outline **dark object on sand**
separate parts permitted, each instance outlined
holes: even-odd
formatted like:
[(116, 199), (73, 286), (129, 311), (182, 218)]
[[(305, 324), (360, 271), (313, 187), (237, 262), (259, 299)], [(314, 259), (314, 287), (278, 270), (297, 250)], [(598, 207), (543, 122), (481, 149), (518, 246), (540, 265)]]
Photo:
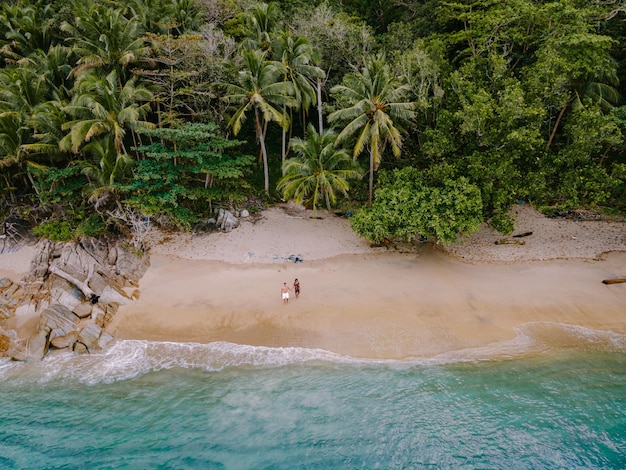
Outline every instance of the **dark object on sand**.
[(602, 281), (602, 283), (607, 285), (614, 284), (622, 283), (626, 283), (626, 278), (616, 278), (614, 279), (606, 279)]
[(525, 232), (511, 236), (514, 238), (520, 238), (532, 235), (534, 233), (531, 231), (527, 231), (529, 232)]
[(497, 245), (525, 245), (525, 241), (511, 240), (506, 238), (502, 238), (504, 239), (496, 240), (494, 243)]

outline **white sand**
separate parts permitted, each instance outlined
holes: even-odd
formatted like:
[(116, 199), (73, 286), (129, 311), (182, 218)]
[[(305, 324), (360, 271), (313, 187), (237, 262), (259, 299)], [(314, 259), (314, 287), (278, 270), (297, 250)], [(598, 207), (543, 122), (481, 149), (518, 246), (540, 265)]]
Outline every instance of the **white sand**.
[(31, 246), (27, 245), (22, 247), (18, 250), (10, 253), (0, 253), (0, 278), (8, 278), (14, 282), (19, 282), (24, 276), (30, 272), (31, 262), (38, 252), (38, 248), (35, 246)]
[(241, 225), (230, 233), (192, 234), (178, 234), (172, 236), (159, 231), (153, 231), (148, 238), (152, 254), (172, 255), (186, 259), (201, 259), (219, 261), (235, 264), (266, 263), (281, 263), (291, 255), (298, 256), (307, 261), (328, 258), (344, 254), (356, 254), (372, 252), (378, 250), (369, 248), (369, 244), (354, 233), (350, 228), (348, 219), (337, 217), (324, 211), (317, 211), (318, 220), (311, 218), (312, 212), (291, 204), (272, 208), (247, 219), (241, 219)]
[[(305, 211), (296, 217), (289, 206), (270, 209), (255, 223), (245, 221), (232, 233), (195, 236), (173, 236), (152, 247), (152, 266), (140, 284), (141, 297), (136, 303), (121, 308), (108, 329), (119, 338), (199, 342), (228, 341), (242, 344), (318, 348), (357, 357), (380, 358), (428, 357), (483, 347), (514, 339), (521, 326), (536, 322), (560, 323), (626, 334), (626, 319), (622, 313), (626, 304), (626, 285), (605, 286), (600, 280), (626, 274), (626, 253), (607, 255), (603, 261), (590, 261), (606, 251), (624, 247), (623, 223), (557, 221), (541, 217), (528, 208), (521, 208), (522, 231), (534, 231), (523, 245), (495, 245), (492, 240), (503, 237), (483, 230), (464, 245), (450, 248), (460, 259), (435, 251), (425, 245), (411, 253), (400, 254), (381, 248), (371, 248), (351, 231), (347, 220), (323, 213), (324, 220), (310, 219)], [(282, 282), (292, 283), (294, 278), (301, 279), (302, 296), (284, 305), (279, 297)], [(303, 256), (304, 263), (294, 263), (283, 259), (292, 254)], [(580, 246), (575, 239), (591, 233), (595, 238)], [(459, 259), (487, 261), (480, 264), (465, 263)], [(548, 247), (540, 244), (549, 239)]]

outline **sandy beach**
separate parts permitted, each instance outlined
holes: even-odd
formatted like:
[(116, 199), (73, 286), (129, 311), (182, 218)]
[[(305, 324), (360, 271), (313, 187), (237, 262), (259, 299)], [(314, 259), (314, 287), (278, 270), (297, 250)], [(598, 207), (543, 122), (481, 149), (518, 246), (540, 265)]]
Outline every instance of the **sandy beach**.
[[(223, 341), (261, 346), (318, 348), (353, 357), (394, 358), (430, 357), (478, 348), (500, 348), (504, 351), (523, 334), (538, 335), (535, 325), (556, 323), (626, 334), (626, 284), (607, 286), (600, 281), (626, 274), (626, 225), (598, 221), (580, 222), (545, 218), (527, 206), (517, 207), (517, 231), (534, 232), (519, 245), (497, 245), (493, 242), (504, 237), (484, 228), (463, 244), (442, 249), (428, 245), (405, 247), (404, 253), (373, 247), (352, 232), (347, 219), (322, 212), (323, 219), (310, 219), (310, 212), (284, 205), (264, 211), (258, 220), (245, 222), (233, 232), (170, 238), (162, 234), (152, 234), (151, 268), (141, 282), (138, 302), (121, 308), (108, 329), (118, 338), (151, 340), (204, 342)], [(302, 282), (302, 296), (283, 305), (279, 289), (285, 281), (291, 286), (296, 277)], [(303, 262), (292, 262), (289, 256), (299, 256)]]
[[(510, 354), (512, 348), (525, 348), (530, 337), (534, 345), (572, 341), (572, 336), (563, 336), (563, 327), (581, 328), (613, 334), (626, 334), (626, 284), (604, 285), (601, 280), (626, 276), (626, 225), (622, 222), (557, 220), (545, 218), (527, 206), (516, 207), (516, 232), (533, 232), (518, 244), (495, 244), (504, 237), (484, 227), (464, 243), (443, 248), (427, 244), (399, 247), (400, 251), (372, 247), (352, 232), (347, 219), (320, 211), (321, 219), (311, 219), (310, 211), (284, 204), (242, 221), (241, 226), (229, 233), (171, 235), (156, 231), (149, 235), (151, 266), (139, 285), (140, 299), (121, 307), (107, 330), (117, 338), (202, 343), (221, 341), (259, 346), (319, 348), (347, 356), (376, 359), (403, 359), (479, 353), (487, 357)], [(292, 286), (295, 277), (300, 280), (303, 294), (284, 305), (279, 294), (283, 281)], [(21, 271), (19, 265), (3, 265), (7, 255), (0, 255), (0, 273)]]

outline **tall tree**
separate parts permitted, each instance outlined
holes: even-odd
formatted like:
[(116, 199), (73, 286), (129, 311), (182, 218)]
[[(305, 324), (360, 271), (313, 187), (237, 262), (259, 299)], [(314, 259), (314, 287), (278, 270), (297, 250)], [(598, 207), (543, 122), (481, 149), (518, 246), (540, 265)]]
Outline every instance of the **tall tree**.
[(62, 28), (69, 36), (67, 40), (75, 54), (80, 58), (72, 73), (79, 76), (82, 72), (94, 69), (101, 70), (104, 76), (115, 70), (120, 83), (126, 81), (131, 75), (130, 68), (148, 60), (149, 48), (143, 35), (143, 31), (139, 19), (135, 17), (127, 18), (123, 13), (122, 9), (114, 9), (93, 3), (87, 3), (84, 7), (80, 7), (75, 13), (74, 17), (62, 24)]
[(331, 211), (331, 204), (335, 204), (338, 192), (346, 196), (350, 185), (348, 180), (362, 177), (362, 170), (346, 150), (335, 148), (336, 133), (331, 129), (318, 134), (313, 125), (309, 124), (306, 139), (294, 138), (290, 144), (296, 154), (294, 158), (287, 159), (284, 164), (284, 174), (277, 186), (285, 198), (294, 198), (297, 204), (310, 199), (314, 218), (320, 197), (325, 199), (327, 209)]
[(63, 129), (70, 131), (60, 142), (61, 149), (78, 153), (83, 144), (89, 142), (92, 138), (105, 134), (113, 140), (117, 154), (127, 154), (124, 140), (127, 130), (134, 130), (146, 127), (154, 127), (154, 124), (144, 120), (150, 108), (150, 101), (153, 97), (152, 93), (135, 78), (120, 86), (116, 71), (112, 71), (106, 77), (102, 78), (93, 73), (82, 75), (76, 83), (76, 93), (66, 110), (72, 119), (63, 125)]
[[(292, 82), (294, 94), (297, 104), (305, 115), (316, 99), (316, 91), (314, 85), (325, 76), (323, 70), (315, 65), (318, 56), (305, 37), (293, 36), (289, 31), (283, 31), (277, 35), (272, 55), (285, 66), (285, 81)], [(283, 128), (281, 152), (283, 162), (285, 162), (287, 146), (287, 129)], [(283, 107), (283, 113), (288, 111)]]
[(347, 75), (342, 84), (332, 88), (331, 93), (336, 96), (340, 106), (346, 103), (344, 107), (330, 114), (328, 118), (330, 122), (348, 122), (337, 138), (337, 143), (341, 143), (352, 137), (356, 137), (353, 154), (355, 158), (368, 147), (370, 160), (369, 171), (369, 205), (373, 198), (373, 176), (381, 161), (386, 145), (390, 145), (395, 157), (401, 154), (403, 124), (414, 118), (416, 105), (408, 99), (410, 87), (399, 78), (393, 75), (387, 63), (380, 57), (369, 57), (361, 70)]
[(265, 140), (266, 124), (273, 121), (278, 123), (282, 128), (287, 128), (289, 124), (288, 116), (282, 112), (282, 106), (291, 107), (297, 105), (294, 97), (293, 84), (282, 80), (286, 72), (284, 66), (279, 62), (265, 60), (265, 54), (259, 50), (243, 50), (245, 68), (238, 73), (238, 84), (227, 84), (227, 94), (223, 99), (236, 108), (227, 125), (232, 128), (234, 135), (238, 134), (249, 112), (254, 113), (254, 120), (256, 135), (259, 140), (262, 154), (264, 173), (264, 185), (265, 193), (269, 195), (269, 179), (268, 158)]

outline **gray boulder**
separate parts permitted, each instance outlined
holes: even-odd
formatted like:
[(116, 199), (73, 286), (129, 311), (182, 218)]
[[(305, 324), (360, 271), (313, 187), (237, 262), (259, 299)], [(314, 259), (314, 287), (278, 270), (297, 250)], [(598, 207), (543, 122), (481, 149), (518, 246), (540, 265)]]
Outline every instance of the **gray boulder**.
[(217, 225), (222, 231), (227, 233), (231, 231), (239, 226), (239, 220), (229, 211), (223, 209), (219, 209), (218, 216), (216, 221)]

